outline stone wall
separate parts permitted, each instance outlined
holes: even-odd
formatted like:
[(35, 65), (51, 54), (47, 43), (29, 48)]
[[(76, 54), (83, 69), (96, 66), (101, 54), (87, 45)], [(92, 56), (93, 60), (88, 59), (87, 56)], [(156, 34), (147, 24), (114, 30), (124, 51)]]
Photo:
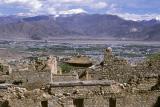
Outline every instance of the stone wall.
[[(144, 92), (146, 93), (141, 93), (127, 94), (125, 98), (124, 96), (123, 102), (121, 103), (123, 103), (123, 107), (155, 107), (156, 104), (159, 96), (160, 96), (160, 92)], [(158, 106), (156, 107), (159, 107), (160, 105)]]
[(72, 81), (79, 80), (78, 76), (77, 75), (69, 74), (65, 74), (61, 75), (57, 74), (58, 75), (53, 75), (53, 82), (57, 82), (68, 81)]
[(153, 76), (149, 75), (151, 76), (142, 77), (136, 78), (138, 77), (132, 78), (129, 82), (129, 83), (131, 86), (140, 90), (149, 90), (147, 91), (153, 90), (153, 88), (157, 85), (159, 80), (158, 77), (159, 76)]
[[(60, 82), (51, 84), (51, 89), (49, 93), (54, 96), (58, 97), (59, 99), (63, 99), (62, 103), (63, 107), (110, 107), (109, 104), (109, 98), (115, 97), (117, 96), (121, 96), (122, 89), (120, 85), (112, 81), (108, 81), (106, 80), (104, 81), (88, 81), (70, 82)], [(82, 106), (77, 106), (80, 105)], [(69, 85), (70, 84), (72, 85)]]
[[(160, 91), (154, 91), (144, 90), (141, 88), (135, 88), (135, 87), (123, 89), (123, 88), (118, 86), (118, 87), (114, 85), (108, 86), (100, 86), (96, 85), (98, 86), (79, 86), (65, 87), (67, 86), (61, 87), (63, 86), (57, 87), (52, 87), (51, 90), (50, 94), (56, 96), (59, 98), (64, 98), (62, 105), (64, 104), (64, 107), (77, 107), (74, 105), (74, 101), (77, 100), (82, 103), (83, 107), (158, 107), (160, 106), (155, 106), (158, 102), (156, 101), (160, 101), (158, 99), (160, 96)], [(65, 98), (67, 99), (69, 100), (65, 100)], [(117, 89), (119, 90), (116, 90)]]
[[(159, 107), (160, 91), (153, 91), (143, 90), (133, 87), (125, 87), (121, 84), (110, 81), (104, 80), (106, 81), (101, 81), (93, 82), (89, 81), (69, 82), (55, 82), (45, 89), (37, 89), (31, 90), (29, 91), (24, 88), (22, 88), (11, 86), (2, 90), (1, 88), (0, 91), (0, 107)], [(72, 84), (70, 86), (66, 85), (68, 84)]]
[[(23, 87), (30, 89), (40, 88), (45, 87), (45, 85), (49, 84), (51, 81), (51, 73), (49, 72), (39, 72), (23, 71), (18, 71), (16, 72), (15, 72), (9, 75), (1, 75), (0, 78), (0, 82), (3, 83), (8, 83)], [(69, 74), (61, 75), (57, 74), (56, 76), (56, 74), (52, 76), (52, 80), (53, 82), (64, 81), (71, 81), (78, 80), (78, 79), (77, 75)]]
[(50, 73), (48, 72), (37, 72), (23, 71), (24, 72), (20, 71), (22, 72), (16, 72), (12, 73), (10, 80), (10, 83), (12, 83), (16, 85), (17, 85), (31, 89), (39, 88), (43, 87), (50, 82)]
[[(130, 79), (137, 77), (135, 78), (145, 78), (149, 76), (147, 75), (160, 75), (160, 59), (156, 59), (156, 57), (153, 61), (153, 59), (147, 60), (143, 62), (138, 64), (135, 66), (131, 66), (125, 59), (117, 57), (112, 54), (111, 50), (106, 49), (105, 51), (103, 64), (100, 69), (95, 68), (93, 71), (94, 72), (96, 71), (95, 75), (99, 75), (98, 79), (103, 79), (114, 80), (121, 83), (127, 83), (131, 80)], [(97, 80), (97, 76), (95, 76), (96, 78)]]

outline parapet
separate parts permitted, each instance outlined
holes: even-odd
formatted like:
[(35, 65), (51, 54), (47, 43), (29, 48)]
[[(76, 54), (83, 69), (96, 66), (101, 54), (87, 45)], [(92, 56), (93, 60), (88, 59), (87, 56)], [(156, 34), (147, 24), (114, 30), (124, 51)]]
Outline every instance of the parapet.
[(116, 82), (112, 80), (98, 80), (84, 81), (80, 81), (76, 80), (78, 81), (74, 81), (60, 82), (54, 82), (49, 85), (52, 87), (67, 87), (70, 86), (68, 87), (77, 86), (111, 86), (112, 84), (116, 84)]

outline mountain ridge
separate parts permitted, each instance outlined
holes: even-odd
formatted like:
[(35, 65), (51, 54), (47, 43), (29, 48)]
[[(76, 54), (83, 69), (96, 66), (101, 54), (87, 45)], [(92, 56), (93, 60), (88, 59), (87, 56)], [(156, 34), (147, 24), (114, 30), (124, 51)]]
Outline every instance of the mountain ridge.
[(50, 15), (43, 15), (31, 17), (12, 16), (0, 17), (0, 36), (1, 38), (16, 39), (21, 38), (35, 40), (41, 40), (45, 39), (46, 40), (52, 38), (58, 37), (61, 38), (70, 37), (74, 37), (81, 38), (79, 37), (98, 38), (113, 38), (116, 40), (143, 40), (160, 41), (160, 22), (156, 20), (142, 21), (137, 21), (125, 20), (115, 15), (95, 14), (76, 14), (72, 15), (58, 16)]

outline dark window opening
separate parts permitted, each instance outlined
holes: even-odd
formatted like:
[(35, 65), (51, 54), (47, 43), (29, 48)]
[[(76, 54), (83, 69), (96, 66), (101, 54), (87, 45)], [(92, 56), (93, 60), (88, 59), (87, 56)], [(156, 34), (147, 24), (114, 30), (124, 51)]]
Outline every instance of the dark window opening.
[(15, 82), (14, 80), (12, 84), (17, 85), (22, 85), (23, 83), (23, 81), (21, 80), (15, 80)]
[(6, 75), (9, 75), (11, 73), (7, 72), (6, 71)]
[(6, 80), (0, 80), (0, 84), (6, 83)]
[(116, 107), (116, 98), (110, 98), (109, 101), (109, 107)]
[(73, 101), (74, 107), (84, 107), (84, 99), (74, 99)]
[(159, 96), (156, 102), (153, 107), (160, 107), (160, 96)]
[(9, 103), (10, 102), (7, 101), (3, 102), (0, 106), (1, 107), (10, 107), (9, 104)]
[(48, 107), (48, 101), (42, 101), (41, 103), (42, 107)]

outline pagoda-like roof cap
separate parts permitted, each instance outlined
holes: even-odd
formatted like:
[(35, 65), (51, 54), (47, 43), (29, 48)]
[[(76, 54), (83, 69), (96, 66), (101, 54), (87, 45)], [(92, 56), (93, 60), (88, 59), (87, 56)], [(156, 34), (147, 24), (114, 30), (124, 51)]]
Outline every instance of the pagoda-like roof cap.
[(92, 62), (89, 57), (85, 56), (82, 56), (78, 55), (80, 56), (75, 56), (70, 59), (67, 61), (64, 62), (71, 64), (85, 64), (83, 65), (88, 64), (92, 64)]

